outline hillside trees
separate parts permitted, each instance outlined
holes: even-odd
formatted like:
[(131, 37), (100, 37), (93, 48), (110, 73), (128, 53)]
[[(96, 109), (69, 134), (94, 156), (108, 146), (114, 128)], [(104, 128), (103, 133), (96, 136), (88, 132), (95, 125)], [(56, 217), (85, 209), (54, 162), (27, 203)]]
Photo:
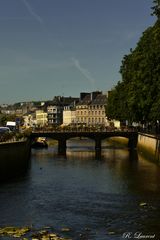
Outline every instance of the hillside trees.
[(153, 13), (157, 15), (157, 20), (153, 27), (149, 27), (146, 31), (144, 31), (135, 49), (131, 50), (129, 54), (124, 56), (120, 70), (122, 77), (122, 81), (119, 81), (118, 83), (109, 95), (108, 99), (107, 114), (111, 119), (128, 120), (130, 122), (137, 121), (135, 122), (144, 121), (148, 122), (151, 121), (160, 120), (160, 20), (159, 16), (160, 12), (159, 5), (159, 0), (155, 0), (154, 3), (158, 4), (153, 7), (154, 12)]

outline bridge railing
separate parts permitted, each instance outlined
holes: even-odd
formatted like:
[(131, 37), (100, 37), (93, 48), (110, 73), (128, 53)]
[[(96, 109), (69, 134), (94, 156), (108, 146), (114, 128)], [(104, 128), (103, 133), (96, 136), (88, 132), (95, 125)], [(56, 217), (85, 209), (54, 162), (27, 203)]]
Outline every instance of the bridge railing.
[(33, 128), (32, 133), (49, 133), (54, 132), (52, 133), (56, 132), (54, 133), (63, 132), (137, 132), (137, 129), (123, 128), (123, 129), (107, 128), (70, 128), (52, 129), (40, 128), (36, 128), (38, 129), (34, 129)]

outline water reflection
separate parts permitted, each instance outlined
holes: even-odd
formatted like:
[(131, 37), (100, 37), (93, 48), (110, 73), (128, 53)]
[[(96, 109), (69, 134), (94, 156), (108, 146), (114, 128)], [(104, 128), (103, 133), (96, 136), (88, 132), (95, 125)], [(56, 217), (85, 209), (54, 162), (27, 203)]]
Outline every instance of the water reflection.
[[(158, 210), (160, 206), (159, 200), (160, 194), (160, 170), (158, 166), (145, 160), (135, 152), (131, 152), (127, 149), (114, 147), (108, 143), (102, 147), (101, 159), (95, 158), (94, 143), (88, 140), (77, 142), (74, 140), (67, 143), (68, 145), (67, 152), (65, 157), (57, 155), (57, 147), (50, 147), (46, 150), (32, 150), (32, 164), (30, 174), (17, 182), (4, 185), (0, 187), (0, 214), (1, 212), (0, 226), (15, 225), (21, 226), (29, 225), (37, 229), (47, 226), (54, 228), (54, 231), (62, 234), (61, 229), (68, 226), (71, 230), (67, 236), (73, 239), (91, 239), (95, 240), (114, 239), (121, 239), (124, 232), (133, 232), (141, 231), (145, 234), (150, 233), (155, 233), (157, 237), (159, 233), (158, 226), (160, 223), (160, 214)], [(79, 144), (78, 148), (75, 147)]]

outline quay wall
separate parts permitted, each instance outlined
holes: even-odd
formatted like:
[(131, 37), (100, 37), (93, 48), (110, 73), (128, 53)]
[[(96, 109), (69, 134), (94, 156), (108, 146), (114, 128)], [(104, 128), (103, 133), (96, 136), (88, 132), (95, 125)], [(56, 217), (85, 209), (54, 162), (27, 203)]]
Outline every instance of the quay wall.
[(137, 148), (140, 154), (147, 158), (148, 159), (152, 161), (159, 162), (160, 160), (160, 138), (156, 136), (148, 134), (143, 133), (139, 133), (138, 136), (138, 144)]
[[(160, 161), (160, 138), (157, 137), (153, 135), (142, 133), (138, 133), (138, 141), (137, 146), (138, 154), (142, 155), (143, 156), (147, 159), (151, 161), (153, 161), (159, 163)], [(112, 143), (115, 143), (120, 145), (123, 146), (128, 146), (128, 139), (126, 138), (119, 137), (115, 137), (108, 140)]]
[(23, 141), (13, 142), (1, 143), (0, 144), (0, 181), (6, 180), (12, 178), (12, 177), (16, 177), (23, 174), (27, 169), (29, 165), (30, 153), (30, 142), (27, 140)]

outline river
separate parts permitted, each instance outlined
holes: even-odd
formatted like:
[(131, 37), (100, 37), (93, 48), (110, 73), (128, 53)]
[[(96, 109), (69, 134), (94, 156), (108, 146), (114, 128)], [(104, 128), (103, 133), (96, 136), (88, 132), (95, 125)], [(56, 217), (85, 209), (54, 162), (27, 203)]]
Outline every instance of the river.
[[(102, 154), (101, 158), (96, 158), (94, 151), (94, 143), (88, 139), (78, 140), (74, 139), (67, 142), (68, 146), (67, 153), (65, 157), (57, 155), (57, 147), (50, 147), (47, 149), (32, 149), (30, 170), (24, 176), (0, 185), (0, 227), (13, 226), (30, 226), (31, 230), (26, 237), (26, 239), (32, 239), (31, 235), (35, 231), (46, 229), (53, 231), (66, 239), (82, 240), (90, 240), (139, 239), (160, 239), (160, 168), (159, 166), (144, 159), (135, 152), (129, 152), (128, 149), (112, 145), (108, 142), (103, 144)], [(0, 239), (15, 239), (12, 237), (0, 236)]]

